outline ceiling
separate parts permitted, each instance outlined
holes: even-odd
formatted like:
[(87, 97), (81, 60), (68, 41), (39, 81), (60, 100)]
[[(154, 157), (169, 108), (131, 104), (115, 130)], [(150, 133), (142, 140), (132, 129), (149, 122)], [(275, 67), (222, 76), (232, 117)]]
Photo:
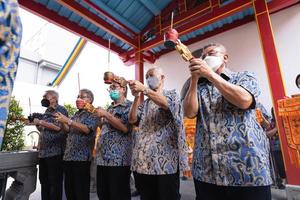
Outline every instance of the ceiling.
[[(147, 0), (19, 0), (20, 5), (25, 9), (37, 15), (78, 35), (107, 48), (110, 39), (110, 49), (118, 54), (125, 64), (132, 64), (136, 51), (142, 52), (144, 61), (153, 62), (162, 55), (171, 51), (163, 46), (163, 37), (166, 30), (170, 27), (171, 21), (171, 12), (174, 15), (173, 26), (179, 33), (181, 41), (188, 45), (224, 31), (234, 28), (254, 20), (254, 13), (252, 0)], [(299, 3), (299, 0), (270, 0), (267, 2), (270, 14), (293, 5)]]

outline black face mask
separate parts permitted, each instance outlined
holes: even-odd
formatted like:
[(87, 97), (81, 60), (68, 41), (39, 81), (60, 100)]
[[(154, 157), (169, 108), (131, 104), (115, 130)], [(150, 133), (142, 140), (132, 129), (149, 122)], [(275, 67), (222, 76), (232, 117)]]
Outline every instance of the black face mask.
[(44, 99), (41, 100), (41, 105), (44, 107), (49, 107), (50, 105), (50, 101), (49, 100), (44, 98)]

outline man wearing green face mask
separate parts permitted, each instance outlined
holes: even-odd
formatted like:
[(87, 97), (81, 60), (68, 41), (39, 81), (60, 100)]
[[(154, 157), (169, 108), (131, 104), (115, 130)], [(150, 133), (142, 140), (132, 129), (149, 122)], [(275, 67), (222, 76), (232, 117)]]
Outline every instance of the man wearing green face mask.
[(125, 79), (120, 77), (111, 84), (109, 88), (109, 94), (113, 102), (106, 111), (101, 108), (96, 108), (97, 115), (102, 118), (101, 129), (101, 133), (97, 143), (97, 153), (96, 157), (97, 169), (97, 193), (100, 200), (131, 200), (130, 187), (130, 176), (131, 172), (130, 170), (132, 146), (131, 126), (128, 122), (128, 114), (132, 102), (126, 99), (127, 91), (126, 83)]

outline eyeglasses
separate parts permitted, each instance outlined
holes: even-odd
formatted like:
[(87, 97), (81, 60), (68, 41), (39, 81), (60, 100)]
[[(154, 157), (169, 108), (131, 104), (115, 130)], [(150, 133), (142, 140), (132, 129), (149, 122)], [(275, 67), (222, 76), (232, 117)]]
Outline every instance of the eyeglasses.
[(106, 90), (109, 92), (112, 90), (120, 89), (121, 87), (120, 86), (112, 85)]
[(218, 51), (212, 50), (208, 52), (207, 53), (202, 55), (201, 58), (201, 59), (205, 59), (205, 57), (210, 56), (215, 56), (220, 54), (224, 54), (225, 53)]
[(82, 99), (89, 99), (89, 96), (85, 95), (78, 95), (77, 98)]

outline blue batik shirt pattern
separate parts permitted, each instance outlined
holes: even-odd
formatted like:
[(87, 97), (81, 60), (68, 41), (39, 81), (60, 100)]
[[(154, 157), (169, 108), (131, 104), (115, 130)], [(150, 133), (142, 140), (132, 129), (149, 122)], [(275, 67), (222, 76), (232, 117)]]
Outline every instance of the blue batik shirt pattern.
[(67, 139), (66, 148), (63, 159), (65, 161), (91, 161), (92, 157), (92, 150), (94, 146), (95, 141), (96, 127), (97, 129), (99, 119), (96, 115), (85, 110), (78, 110), (71, 119), (75, 122), (78, 122), (83, 124), (87, 126), (90, 130), (88, 134), (81, 132), (77, 129), (72, 126), (70, 126), (70, 130), (67, 134)]
[[(59, 155), (63, 155), (65, 147), (66, 140), (66, 136), (63, 130), (57, 131), (50, 130), (46, 128), (41, 128), (39, 140), (39, 157), (41, 158), (54, 156)], [(61, 124), (57, 122), (54, 118), (53, 114), (57, 112), (59, 112), (68, 117), (68, 113), (66, 109), (62, 106), (58, 105), (56, 108), (48, 107), (43, 115), (43, 116), (42, 120), (47, 121), (45, 122), (51, 123), (57, 126), (61, 126)]]
[(256, 120), (255, 111), (255, 103), (260, 93), (257, 81), (253, 73), (247, 72), (240, 72), (236, 73), (226, 70), (221, 76), (229, 82), (235, 85), (240, 86), (247, 90), (253, 96), (255, 100), (249, 109), (243, 110), (238, 108), (229, 102), (223, 97), (218, 89), (214, 85), (207, 81), (200, 81), (198, 84), (198, 93), (199, 109), (197, 119), (195, 142), (195, 146), (193, 158), (193, 167), (192, 174), (195, 179), (203, 182), (225, 186), (261, 186), (270, 185), (272, 182), (270, 174), (269, 145), (266, 135)]
[(13, 88), (17, 70), (18, 65), (18, 61), (20, 53), (20, 47), (22, 36), (22, 27), (21, 20), (19, 14), (18, 8), (19, 8), (17, 0), (1, 0), (0, 3), (0, 146), (2, 145), (3, 137), (5, 131), (6, 125), (6, 121), (8, 116), (9, 110), (9, 106), (11, 98), (11, 93)]
[(138, 129), (134, 135), (134, 141), (131, 170), (137, 172), (137, 173), (155, 175), (173, 174), (178, 172), (179, 170), (183, 171), (189, 169), (188, 163), (187, 152), (188, 151), (183, 123), (183, 114), (182, 105), (179, 96), (175, 90), (168, 91), (164, 89), (163, 94), (167, 98), (168, 106), (168, 110), (164, 110), (148, 98), (140, 105), (138, 112)]
[(107, 111), (117, 118), (120, 119), (123, 124), (128, 127), (129, 133), (124, 133), (110, 125), (105, 118), (101, 128), (101, 132), (98, 140), (97, 147), (97, 152), (96, 159), (97, 165), (104, 166), (131, 166), (132, 142), (131, 125), (129, 124), (128, 119), (129, 112), (132, 102), (127, 100), (122, 103), (115, 106), (113, 104), (109, 106)]

